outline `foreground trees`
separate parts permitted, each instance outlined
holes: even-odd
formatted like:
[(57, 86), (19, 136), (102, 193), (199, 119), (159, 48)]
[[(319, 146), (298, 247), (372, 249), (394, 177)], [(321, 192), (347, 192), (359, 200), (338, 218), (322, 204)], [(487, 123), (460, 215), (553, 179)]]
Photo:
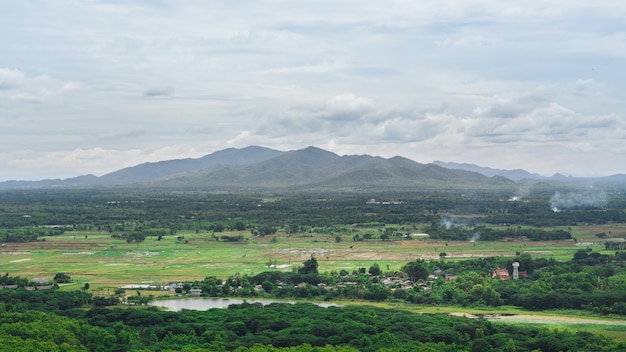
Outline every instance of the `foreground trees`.
[(444, 315), (416, 314), (410, 312), (364, 306), (352, 306), (323, 308), (312, 304), (298, 304), (276, 303), (267, 306), (245, 303), (238, 305), (232, 305), (227, 309), (214, 309), (207, 311), (185, 311), (181, 313), (162, 311), (153, 308), (133, 309), (104, 309), (100, 308), (59, 310), (55, 313), (29, 310), (22, 312), (5, 311), (0, 314), (0, 337), (4, 346), (13, 351), (43, 350), (50, 351), (127, 351), (131, 350), (158, 351), (385, 351), (557, 351), (561, 350), (612, 351), (624, 350), (626, 345), (603, 337), (584, 332), (575, 333), (530, 327), (495, 324), (482, 319), (474, 319)]

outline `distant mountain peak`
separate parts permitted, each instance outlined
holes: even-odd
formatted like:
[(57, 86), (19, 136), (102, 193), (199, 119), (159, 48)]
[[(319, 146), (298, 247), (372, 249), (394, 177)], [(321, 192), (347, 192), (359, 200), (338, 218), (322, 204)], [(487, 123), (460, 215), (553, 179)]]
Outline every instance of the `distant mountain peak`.
[(501, 176), (517, 182), (525, 179), (532, 180), (540, 180), (547, 178), (538, 174), (531, 173), (525, 170), (521, 169), (506, 170), (490, 168), (467, 163), (460, 163), (436, 161), (433, 164), (450, 169), (457, 169), (475, 172), (479, 173), (488, 177)]
[(303, 149), (295, 150), (290, 151), (285, 154), (288, 155), (294, 155), (298, 157), (304, 157), (309, 159), (313, 158), (314, 159), (322, 158), (320, 159), (335, 159), (340, 157), (336, 154), (317, 147), (310, 146)]
[(338, 155), (332, 152), (313, 146), (309, 146), (307, 147), (299, 150), (295, 150), (295, 152), (304, 153), (313, 153), (322, 155), (333, 156), (338, 156)]

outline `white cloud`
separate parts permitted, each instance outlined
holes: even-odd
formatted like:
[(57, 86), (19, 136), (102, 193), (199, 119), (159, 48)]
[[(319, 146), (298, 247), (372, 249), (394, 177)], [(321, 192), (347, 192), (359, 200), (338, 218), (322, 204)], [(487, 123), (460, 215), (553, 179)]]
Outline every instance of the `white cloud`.
[(336, 96), (328, 100), (327, 107), (331, 114), (360, 114), (365, 113), (369, 111), (373, 108), (372, 104), (366, 99), (362, 97), (357, 97), (356, 95), (348, 93)]
[(33, 180), (56, 177), (65, 178), (88, 174), (95, 174), (99, 176), (126, 167), (134, 166), (141, 163), (180, 158), (199, 157), (207, 153), (200, 151), (191, 146), (185, 145), (177, 145), (175, 146), (166, 146), (155, 149), (135, 149), (119, 150), (99, 148), (49, 151), (51, 152), (37, 152), (30, 150), (23, 150), (11, 153), (0, 153), (0, 164), (2, 168), (13, 169), (18, 179)]
[(469, 36), (457, 37), (451, 37), (440, 40), (434, 41), (438, 46), (442, 46), (444, 47), (448, 46), (459, 47), (471, 47), (482, 46), (487, 45), (488, 40), (482, 35), (467, 35)]
[(75, 90), (79, 88), (79, 84), (72, 82), (62, 82), (47, 75), (29, 76), (17, 69), (0, 68), (0, 98), (16, 101), (33, 102), (43, 102), (53, 97)]
[[(0, 131), (2, 158), (0, 180), (37, 170), (66, 175), (106, 170), (159, 157), (151, 151), (173, 148), (158, 159), (183, 155), (192, 149), (208, 152), (226, 147), (253, 144), (288, 150), (315, 144), (336, 151), (390, 156), (400, 154), (425, 162), (437, 159), (472, 162), (495, 167), (515, 165), (539, 172), (560, 171), (572, 173), (587, 169), (582, 160), (608, 172), (626, 172), (622, 141), (626, 135), (623, 62), (626, 57), (626, 32), (623, 28), (624, 3), (611, 1), (582, 2), (560, 1), (547, 3), (533, 0), (520, 4), (477, 0), (426, 2), (396, 0), (389, 2), (326, 1), (184, 2), (107, 1), (41, 2), (10, 2), (0, 14), (0, 54), (4, 59), (0, 73)], [(78, 155), (89, 156), (98, 162), (77, 162)]]

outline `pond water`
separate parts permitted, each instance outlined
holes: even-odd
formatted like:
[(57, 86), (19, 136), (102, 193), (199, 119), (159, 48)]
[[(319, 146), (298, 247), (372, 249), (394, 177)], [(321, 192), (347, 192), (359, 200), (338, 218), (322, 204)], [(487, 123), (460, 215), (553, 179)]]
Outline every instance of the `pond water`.
[[(287, 303), (294, 304), (298, 302), (292, 301), (275, 300), (265, 299), (248, 299), (222, 298), (212, 298), (196, 297), (194, 298), (185, 298), (150, 302), (149, 305), (158, 307), (162, 307), (174, 311), (179, 311), (183, 309), (192, 310), (207, 310), (215, 308), (226, 308), (230, 305), (235, 304), (240, 304), (245, 302), (250, 303), (260, 303), (264, 305), (268, 305), (272, 303)], [(310, 302), (322, 307), (341, 306), (337, 304), (329, 303), (324, 303)]]

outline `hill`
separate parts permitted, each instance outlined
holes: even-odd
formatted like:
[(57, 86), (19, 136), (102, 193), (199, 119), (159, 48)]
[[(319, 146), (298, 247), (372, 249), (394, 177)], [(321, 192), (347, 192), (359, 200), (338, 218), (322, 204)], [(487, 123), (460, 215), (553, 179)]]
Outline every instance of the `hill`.
[(488, 177), (472, 171), (449, 169), (432, 164), (421, 164), (406, 158), (397, 156), (389, 159), (367, 155), (349, 155), (341, 156), (319, 148), (313, 147), (283, 152), (267, 148), (253, 146), (240, 149), (231, 148), (223, 150), (195, 159), (180, 159), (141, 164), (133, 167), (126, 168), (98, 177), (91, 175), (63, 180), (26, 181), (11, 181), (0, 183), (0, 188), (75, 187), (110, 187), (131, 186), (136, 188), (185, 189), (219, 190), (224, 189), (284, 189), (315, 190), (322, 189), (353, 190), (365, 188), (370, 189), (406, 189), (418, 187), (457, 188), (468, 186), (478, 186), (482, 187), (511, 184), (512, 181), (502, 177)]
[(0, 182), (0, 189), (49, 188), (75, 188), (120, 187), (190, 190), (264, 190), (272, 189), (297, 190), (341, 190), (380, 189), (409, 190), (418, 188), (451, 189), (503, 187), (517, 183), (538, 182), (553, 184), (613, 186), (626, 185), (626, 175), (621, 174), (596, 178), (579, 178), (557, 174), (547, 177), (531, 173), (521, 169), (503, 170), (469, 164), (438, 162), (422, 164), (400, 156), (396, 156), (388, 159), (369, 155), (340, 155), (315, 147), (310, 147), (299, 150), (280, 151), (258, 146), (250, 146), (242, 149), (228, 148), (197, 158), (177, 159), (142, 164), (122, 169), (102, 176), (86, 175), (62, 180), (52, 179), (37, 181), (12, 181)]
[(445, 168), (456, 170), (464, 170), (479, 173), (485, 176), (490, 177), (501, 176), (516, 182), (545, 182), (557, 184), (582, 185), (613, 186), (621, 186), (626, 184), (626, 174), (616, 174), (608, 176), (596, 177), (581, 177), (567, 176), (560, 173), (557, 173), (549, 177), (544, 176), (521, 169), (508, 170), (496, 169), (480, 166), (473, 164), (436, 161), (432, 163)]
[(535, 173), (531, 173), (523, 169), (505, 170), (479, 166), (474, 164), (434, 161), (433, 164), (449, 169), (470, 171), (479, 173), (488, 177), (499, 176), (505, 177), (516, 182), (524, 180), (544, 180), (548, 178)]
[(178, 174), (191, 172), (223, 166), (254, 164), (274, 157), (282, 153), (268, 148), (252, 146), (241, 149), (229, 148), (195, 159), (190, 158), (186, 159), (180, 159), (141, 164), (133, 167), (126, 168), (104, 175), (99, 178), (97, 183), (102, 185), (125, 184), (147, 181), (170, 176)]
[(456, 188), (460, 186), (486, 186), (513, 183), (509, 180), (489, 178), (474, 172), (446, 169), (432, 164), (426, 165), (399, 157), (388, 159), (366, 155), (354, 155), (342, 156), (314, 147), (309, 147), (301, 150), (289, 151), (261, 162), (243, 165), (234, 165), (178, 175), (165, 180), (161, 179), (152, 181), (150, 186), (157, 187), (184, 189), (192, 188), (211, 189), (264, 189), (315, 190), (404, 189), (419, 187)]

